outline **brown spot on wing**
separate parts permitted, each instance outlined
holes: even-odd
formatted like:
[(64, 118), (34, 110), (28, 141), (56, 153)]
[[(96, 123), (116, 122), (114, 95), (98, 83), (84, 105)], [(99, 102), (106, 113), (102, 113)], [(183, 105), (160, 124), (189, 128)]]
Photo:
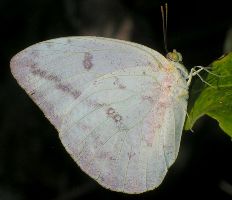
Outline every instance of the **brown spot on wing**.
[(120, 89), (124, 89), (127, 87), (125, 85), (121, 83), (118, 77), (114, 77), (115, 79), (116, 80), (112, 83)]
[(29, 58), (32, 60), (36, 60), (34, 59), (39, 58), (39, 52), (35, 50), (31, 50), (33, 51), (29, 52)]
[(145, 101), (147, 101), (151, 103), (152, 105), (154, 102), (154, 101), (151, 96), (145, 96), (147, 95), (143, 96), (142, 95), (142, 100)]
[(136, 155), (136, 153), (134, 152), (128, 152), (128, 156), (129, 160), (132, 160), (130, 159)]
[(91, 131), (92, 129), (89, 125), (82, 122), (82, 123), (79, 124), (79, 126), (83, 131), (88, 132), (86, 131)]
[(114, 121), (116, 122), (120, 122), (122, 120), (122, 116), (118, 114), (117, 114), (113, 116)]
[(121, 89), (125, 89), (127, 87), (125, 85), (119, 84), (119, 88)]
[(47, 80), (53, 81), (54, 80), (56, 82), (61, 82), (61, 79), (54, 75), (51, 74), (47, 76)]
[(111, 106), (109, 109), (108, 107), (107, 114), (108, 115), (112, 117), (114, 116), (115, 112), (115, 111)]
[(103, 152), (100, 152), (99, 156), (98, 154), (98, 159), (101, 160), (116, 160), (116, 157), (114, 155), (113, 156), (111, 152), (107, 152), (101, 151)]
[(117, 112), (116, 112), (114, 108), (111, 107), (107, 109), (106, 114), (111, 118), (117, 123), (120, 123), (122, 120), (122, 116)]
[(81, 94), (81, 91), (76, 90), (72, 90), (74, 91), (71, 91), (71, 93), (76, 100)]
[(93, 60), (93, 55), (88, 52), (87, 51), (84, 55), (83, 65), (85, 69), (89, 70), (90, 69), (93, 67), (92, 58)]
[(107, 105), (105, 103), (101, 103), (94, 99), (89, 98), (85, 100), (85, 102), (88, 106), (98, 108), (100, 108)]

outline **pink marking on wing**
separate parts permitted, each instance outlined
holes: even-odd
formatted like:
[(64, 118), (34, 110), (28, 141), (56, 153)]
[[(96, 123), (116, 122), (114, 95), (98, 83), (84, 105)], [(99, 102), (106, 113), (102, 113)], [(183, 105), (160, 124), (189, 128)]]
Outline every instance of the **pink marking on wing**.
[(24, 76), (26, 75), (21, 73), (25, 71), (28, 70), (28, 68), (34, 68), (37, 64), (38, 63), (34, 60), (36, 59), (25, 57), (22, 52), (21, 52), (17, 54), (11, 59), (10, 64), (13, 75), (17, 77), (20, 76)]
[(39, 76), (41, 78), (54, 82), (56, 89), (60, 90), (70, 95), (75, 99), (77, 99), (81, 94), (81, 92), (73, 88), (70, 84), (64, 83), (62, 81), (59, 77), (53, 74), (52, 74), (45, 70), (43, 70), (37, 67), (33, 67), (31, 70), (31, 73), (36, 76)]
[[(175, 80), (174, 78), (170, 76), (166, 76), (160, 84), (161, 85), (160, 90), (159, 96), (156, 103), (152, 103), (154, 106), (154, 110), (145, 118), (144, 123), (144, 127), (146, 127), (146, 129), (144, 137), (144, 141), (146, 142), (147, 146), (152, 146), (154, 142), (155, 134), (158, 134), (162, 125), (162, 123), (164, 119), (165, 113), (167, 109), (170, 105), (171, 101), (172, 98), (170, 98), (172, 86)], [(142, 98), (151, 102), (152, 102), (152, 99), (148, 96), (143, 96)]]
[(93, 60), (93, 55), (88, 52), (87, 51), (84, 55), (83, 65), (85, 69), (89, 70), (93, 67), (92, 58)]
[(150, 112), (152, 113), (148, 113), (150, 114), (148, 115), (147, 116), (144, 120), (144, 129), (143, 133), (144, 133), (143, 139), (145, 142), (147, 146), (151, 147), (153, 142), (153, 140), (155, 136), (154, 127), (154, 123), (157, 123), (157, 119), (154, 118), (154, 112)]

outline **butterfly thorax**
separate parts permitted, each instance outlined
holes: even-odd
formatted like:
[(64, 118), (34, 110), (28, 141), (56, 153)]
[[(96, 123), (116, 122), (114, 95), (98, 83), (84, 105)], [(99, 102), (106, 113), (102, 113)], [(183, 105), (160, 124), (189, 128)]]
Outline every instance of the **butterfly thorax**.
[(167, 53), (166, 57), (178, 70), (181, 76), (186, 80), (188, 79), (188, 72), (187, 70), (182, 63), (183, 58), (181, 54), (182, 53), (177, 52), (174, 48), (173, 52), (171, 52)]

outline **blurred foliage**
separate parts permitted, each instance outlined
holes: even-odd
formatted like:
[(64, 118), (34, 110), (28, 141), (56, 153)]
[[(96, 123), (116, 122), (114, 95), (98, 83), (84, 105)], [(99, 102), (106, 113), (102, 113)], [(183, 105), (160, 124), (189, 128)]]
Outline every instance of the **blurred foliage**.
[[(187, 130), (191, 129), (193, 125), (199, 118), (205, 114), (215, 119), (219, 122), (219, 126), (232, 138), (232, 53), (229, 54), (213, 62), (210, 66), (211, 70), (210, 70), (213, 74), (209, 73), (205, 80), (209, 85), (205, 84), (203, 89), (191, 108), (185, 125), (185, 129)], [(202, 82), (201, 84), (198, 80), (193, 87), (195, 91), (202, 87)], [(194, 92), (194, 90), (191, 91)]]
[(224, 53), (227, 53), (232, 52), (232, 28), (231, 28), (227, 31), (225, 40), (223, 49)]

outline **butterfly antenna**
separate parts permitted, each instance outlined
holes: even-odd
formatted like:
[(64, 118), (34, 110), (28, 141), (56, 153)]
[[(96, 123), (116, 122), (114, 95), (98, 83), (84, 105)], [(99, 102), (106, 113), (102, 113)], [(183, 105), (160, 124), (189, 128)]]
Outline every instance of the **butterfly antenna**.
[(165, 3), (165, 7), (161, 5), (161, 10), (162, 20), (163, 28), (163, 32), (164, 46), (166, 53), (168, 53), (167, 42), (167, 27), (168, 11), (168, 5), (169, 4)]

